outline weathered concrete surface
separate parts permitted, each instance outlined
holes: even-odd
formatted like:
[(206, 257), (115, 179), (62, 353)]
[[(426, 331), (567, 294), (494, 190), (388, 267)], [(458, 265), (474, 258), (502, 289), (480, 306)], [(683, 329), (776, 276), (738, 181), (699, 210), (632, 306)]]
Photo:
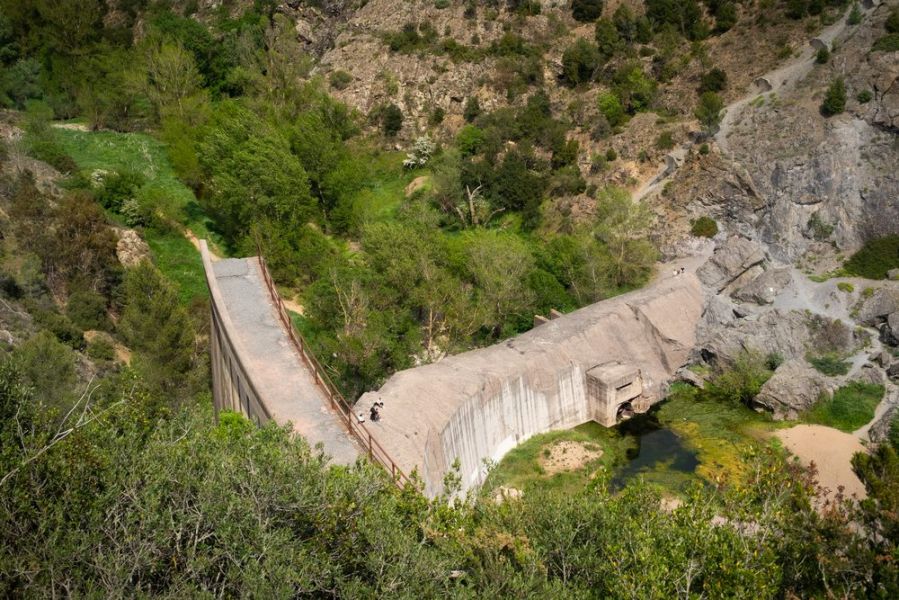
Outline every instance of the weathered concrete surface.
[(695, 330), (703, 309), (703, 293), (694, 269), (705, 257), (685, 260), (687, 272), (676, 277), (667, 266), (660, 279), (644, 289), (592, 305), (547, 322), (530, 331), (502, 343), (447, 358), (436, 363), (396, 373), (379, 391), (364, 394), (357, 405), (364, 411), (377, 400), (384, 401), (381, 421), (370, 424), (370, 429), (406, 474), (417, 468), (425, 483), (425, 493), (432, 496), (441, 492), (443, 479), (457, 458), (460, 463), (463, 490), (482, 483), (486, 474), (484, 459), (499, 461), (508, 451), (531, 436), (551, 430), (569, 428), (596, 418), (597, 411), (586, 390), (586, 372), (597, 365), (614, 361), (640, 369), (645, 406), (664, 397), (668, 381), (687, 360), (695, 342)]
[(335, 463), (352, 464), (360, 454), (360, 450), (343, 425), (339, 414), (331, 408), (327, 399), (299, 354), (294, 348), (281, 324), (265, 283), (258, 260), (254, 258), (232, 259), (212, 261), (205, 243), (200, 243), (212, 303), (211, 347), (214, 402), (217, 410), (227, 409), (237, 411), (258, 422), (264, 422), (271, 418), (280, 425), (291, 423), (294, 431), (305, 438), (311, 446), (322, 444), (323, 450)]

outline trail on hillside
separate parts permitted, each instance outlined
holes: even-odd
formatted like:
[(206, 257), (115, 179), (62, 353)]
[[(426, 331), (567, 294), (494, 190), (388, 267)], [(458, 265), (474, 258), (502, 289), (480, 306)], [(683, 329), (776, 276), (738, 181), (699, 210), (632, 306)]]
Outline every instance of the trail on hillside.
[[(725, 106), (723, 116), (718, 131), (713, 138), (722, 152), (729, 152), (727, 138), (745, 107), (758, 97), (770, 93), (782, 93), (792, 90), (814, 68), (816, 51), (809, 41), (798, 55), (785, 64), (756, 78), (767, 80), (771, 85), (771, 89), (763, 91), (756, 90)], [(661, 165), (655, 174), (632, 193), (632, 199), (637, 203), (662, 187), (673, 177), (693, 143), (688, 142), (670, 154), (676, 159), (672, 165), (668, 160)], [(848, 8), (838, 21), (821, 31), (814, 39), (820, 39), (831, 48), (835, 39), (848, 27)], [(869, 14), (874, 9), (862, 8), (863, 15)]]

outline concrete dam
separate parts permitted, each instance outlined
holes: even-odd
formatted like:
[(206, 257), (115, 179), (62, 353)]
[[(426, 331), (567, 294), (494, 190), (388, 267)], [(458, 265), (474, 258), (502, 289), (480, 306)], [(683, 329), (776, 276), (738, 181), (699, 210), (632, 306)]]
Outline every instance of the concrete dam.
[[(255, 258), (212, 261), (203, 243), (204, 265), (211, 294), (213, 391), (216, 409), (236, 410), (259, 422), (271, 420), (290, 426), (312, 445), (318, 444), (335, 462), (347, 464), (366, 454), (402, 482), (414, 470), (423, 478), (425, 495), (434, 496), (443, 491), (443, 478), (458, 460), (463, 492), (484, 482), (489, 461), (498, 461), (511, 449), (537, 433), (570, 428), (591, 420), (614, 426), (622, 412), (643, 412), (666, 395), (668, 383), (677, 369), (686, 363), (695, 343), (695, 331), (703, 311), (703, 291), (694, 271), (701, 259), (684, 260), (685, 272), (676, 275), (667, 270), (647, 287), (551, 319), (512, 339), (394, 374), (379, 390), (364, 394), (354, 408), (342, 398), (292, 326), (262, 261)], [(360, 423), (353, 412), (367, 414), (373, 402), (384, 402), (380, 421)]]

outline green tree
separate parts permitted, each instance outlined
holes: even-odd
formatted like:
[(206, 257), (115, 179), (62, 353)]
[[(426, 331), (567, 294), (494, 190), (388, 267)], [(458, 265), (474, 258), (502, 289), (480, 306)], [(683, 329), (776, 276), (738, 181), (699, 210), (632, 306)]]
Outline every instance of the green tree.
[(288, 140), (274, 127), (239, 104), (230, 101), (219, 103), (199, 145), (199, 161), (208, 185), (202, 197), (203, 204), (216, 219), (218, 225), (230, 241), (240, 242), (248, 233), (253, 224), (266, 220), (279, 224), (285, 231), (299, 227), (315, 218), (318, 213), (316, 202), (311, 195), (308, 175), (297, 157), (291, 152)]
[(842, 113), (845, 109), (847, 96), (845, 84), (842, 78), (837, 78), (829, 86), (824, 99), (820, 108), (823, 115), (827, 117)]
[(602, 58), (607, 61), (623, 49), (624, 43), (617, 27), (611, 20), (604, 18), (596, 21), (595, 30), (595, 38), (599, 53)]
[(606, 245), (611, 269), (611, 279), (616, 287), (635, 286), (641, 284), (650, 274), (658, 255), (648, 238), (649, 231), (652, 225), (652, 214), (647, 205), (633, 202), (626, 191), (614, 187), (604, 188), (597, 198), (597, 215), (593, 234)]
[(201, 90), (202, 79), (191, 54), (180, 45), (166, 43), (157, 46), (153, 45), (147, 50), (145, 59), (146, 77), (145, 92), (152, 102), (159, 119), (171, 116), (184, 120), (201, 108), (206, 99)]
[(614, 90), (625, 109), (631, 114), (648, 109), (655, 96), (657, 87), (656, 82), (647, 75), (639, 63), (628, 63), (619, 68), (613, 78), (613, 84)]
[(564, 50), (562, 58), (563, 79), (569, 84), (574, 86), (591, 81), (594, 72), (600, 64), (600, 57), (595, 45), (582, 38), (578, 38), (576, 42)]
[(623, 106), (618, 96), (611, 92), (604, 92), (598, 96), (598, 106), (599, 110), (606, 118), (610, 126), (615, 127), (623, 124), (627, 120), (627, 115)]
[(723, 100), (715, 92), (704, 92), (700, 97), (699, 105), (694, 114), (699, 121), (707, 135), (712, 135), (717, 132), (719, 126), (723, 115), (724, 105)]
[(45, 330), (39, 332), (20, 345), (13, 354), (24, 384), (30, 387), (32, 398), (46, 408), (66, 411), (68, 403), (74, 394), (77, 379), (75, 367), (75, 353), (70, 347), (60, 342), (51, 332)]
[(472, 96), (468, 98), (464, 107), (463, 114), (464, 119), (469, 123), (473, 122), (481, 113), (481, 109), (479, 101), (477, 97)]
[(124, 307), (117, 327), (130, 348), (139, 353), (140, 362), (147, 377), (151, 382), (158, 384), (168, 391), (172, 391), (181, 386), (184, 375), (192, 367), (194, 347), (194, 331), (185, 309), (180, 305), (175, 287), (147, 260), (128, 270), (124, 282)]
[(382, 132), (388, 137), (393, 137), (399, 132), (402, 127), (403, 119), (403, 114), (400, 108), (394, 104), (390, 103), (384, 110), (382, 117)]
[(604, 0), (572, 0), (571, 6), (572, 14), (575, 20), (583, 22), (591, 22), (597, 19), (602, 13), (604, 4)]

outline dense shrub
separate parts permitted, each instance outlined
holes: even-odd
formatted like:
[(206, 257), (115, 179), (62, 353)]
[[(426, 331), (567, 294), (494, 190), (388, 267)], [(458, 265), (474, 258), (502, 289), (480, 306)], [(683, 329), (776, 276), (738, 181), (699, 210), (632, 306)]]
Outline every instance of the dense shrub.
[(659, 150), (669, 150), (673, 148), (675, 144), (674, 142), (673, 135), (671, 131), (665, 131), (660, 133), (655, 142), (655, 147)]
[(107, 314), (106, 299), (101, 295), (95, 292), (79, 290), (70, 295), (66, 309), (67, 316), (79, 327), (85, 330), (105, 330), (111, 328)]
[(329, 82), (331, 87), (338, 90), (342, 90), (349, 86), (353, 79), (352, 75), (342, 70), (338, 70), (331, 73), (329, 77)]
[(105, 175), (100, 188), (95, 191), (95, 197), (103, 207), (116, 212), (120, 212), (125, 201), (134, 198), (137, 191), (145, 182), (145, 178), (139, 173), (126, 170)]
[(830, 51), (826, 47), (822, 47), (817, 51), (815, 60), (817, 64), (823, 64), (827, 63), (830, 59)]
[(401, 109), (396, 105), (392, 103), (385, 107), (382, 116), (382, 130), (385, 135), (389, 137), (393, 137), (401, 130), (404, 118)]
[(719, 229), (717, 222), (710, 217), (704, 215), (692, 221), (691, 226), (691, 233), (693, 236), (711, 238), (718, 234)]
[(839, 114), (845, 110), (846, 100), (846, 90), (844, 82), (842, 78), (838, 78), (832, 82), (827, 91), (823, 102), (821, 106), (821, 111), (824, 116), (831, 116)]
[(899, 33), (893, 33), (881, 37), (876, 41), (872, 47), (872, 51), (889, 52), (899, 52)]
[(846, 375), (851, 367), (851, 363), (844, 360), (838, 353), (825, 353), (816, 356), (814, 355), (807, 357), (808, 362), (817, 370), (825, 375), (832, 376)]
[(481, 113), (481, 109), (479, 101), (477, 97), (472, 96), (468, 98), (463, 110), (463, 116), (466, 121), (470, 123), (474, 121)]
[(702, 74), (700, 80), (699, 93), (701, 94), (707, 92), (719, 92), (725, 89), (727, 85), (727, 74), (721, 69), (716, 67)]
[(889, 270), (899, 267), (899, 235), (892, 235), (869, 241), (845, 263), (845, 268), (849, 273), (871, 279), (885, 279)]
[(873, 93), (869, 90), (862, 90), (857, 94), (856, 98), (858, 102), (864, 104), (870, 102), (873, 98)]
[(627, 115), (623, 106), (619, 98), (616, 94), (610, 92), (606, 92), (599, 95), (597, 102), (599, 110), (605, 118), (608, 123), (611, 127), (616, 127), (623, 124), (627, 119)]
[(884, 23), (884, 27), (888, 33), (894, 34), (899, 33), (899, 8), (893, 8)]
[(596, 46), (580, 37), (575, 43), (564, 51), (562, 59), (563, 80), (570, 85), (575, 86), (590, 81), (594, 72), (600, 64), (600, 58)]
[(694, 113), (707, 134), (711, 135), (716, 132), (721, 121), (724, 107), (724, 103), (720, 96), (714, 92), (706, 92), (701, 95), (699, 105)]
[(846, 22), (850, 25), (857, 25), (861, 23), (863, 15), (858, 2), (853, 3), (853, 4)]
[(574, 19), (583, 22), (591, 22), (597, 19), (602, 13), (604, 4), (604, 0), (572, 0), (571, 5), (572, 15)]

